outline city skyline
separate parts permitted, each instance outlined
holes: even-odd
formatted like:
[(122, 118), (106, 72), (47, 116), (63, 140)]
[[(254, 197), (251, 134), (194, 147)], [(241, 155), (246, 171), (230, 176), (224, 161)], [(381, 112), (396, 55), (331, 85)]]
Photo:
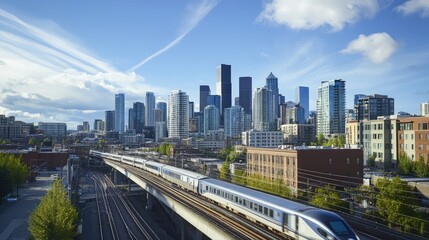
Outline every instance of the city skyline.
[[(419, 114), (419, 104), (429, 100), (427, 84), (429, 52), (428, 35), (425, 27), (429, 22), (429, 6), (423, 2), (413, 0), (400, 2), (370, 0), (363, 2), (354, 0), (313, 3), (305, 8), (298, 6), (308, 1), (199, 1), (191, 0), (186, 2), (158, 3), (85, 3), (85, 8), (80, 7), (83, 2), (63, 3), (54, 3), (46, 1), (32, 2), (0, 2), (0, 88), (2, 92), (0, 99), (0, 113), (28, 122), (65, 122), (71, 129), (85, 121), (92, 123), (94, 119), (104, 119), (105, 110), (114, 109), (114, 94), (121, 92), (126, 94), (125, 109), (129, 109), (133, 102), (144, 102), (144, 92), (154, 92), (157, 99), (166, 102), (169, 92), (178, 89), (188, 93), (190, 101), (195, 101), (194, 110), (199, 109), (199, 85), (209, 85), (214, 94), (216, 87), (216, 68), (221, 64), (231, 64), (232, 99), (238, 96), (239, 77), (246, 76), (252, 77), (252, 92), (259, 87), (263, 87), (267, 75), (271, 72), (278, 78), (279, 93), (286, 97), (286, 101), (294, 100), (294, 89), (299, 86), (309, 86), (310, 110), (316, 110), (317, 89), (321, 82), (340, 78), (347, 82), (347, 94), (346, 108), (353, 109), (353, 94), (383, 94), (395, 99), (395, 112), (402, 111)], [(314, 19), (316, 9), (322, 9), (335, 14), (331, 19), (321, 10)], [(292, 13), (288, 9), (302, 9)], [(79, 11), (80, 19), (74, 18)], [(235, 14), (240, 10), (240, 18)]]

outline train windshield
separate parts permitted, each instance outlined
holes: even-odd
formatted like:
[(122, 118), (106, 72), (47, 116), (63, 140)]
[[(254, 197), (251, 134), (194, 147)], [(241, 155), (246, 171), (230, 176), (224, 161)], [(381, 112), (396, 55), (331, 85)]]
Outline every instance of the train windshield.
[(348, 228), (344, 223), (343, 221), (329, 221), (328, 223), (331, 230), (336, 234), (340, 236), (349, 235), (351, 234), (350, 230)]

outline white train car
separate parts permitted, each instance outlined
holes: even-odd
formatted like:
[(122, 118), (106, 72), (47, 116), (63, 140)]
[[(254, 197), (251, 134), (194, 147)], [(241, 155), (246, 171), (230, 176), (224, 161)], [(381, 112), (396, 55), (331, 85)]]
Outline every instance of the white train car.
[(199, 181), (199, 194), (208, 198), (216, 202), (226, 208), (242, 214), (249, 218), (277, 231), (282, 232), (296, 239), (359, 239), (347, 223), (340, 217), (334, 213), (298, 203), (282, 198), (219, 180), (207, 178)]
[(198, 194), (198, 188), (199, 180), (207, 178), (206, 176), (201, 174), (190, 171), (183, 169), (166, 165), (164, 166), (163, 166), (161, 171), (162, 173), (162, 177), (172, 182), (181, 187), (194, 192)]
[(149, 161), (145, 161), (144, 164), (143, 169), (150, 172), (155, 174), (157, 175), (161, 175), (161, 170), (164, 165), (165, 167), (165, 164), (162, 164), (157, 162)]

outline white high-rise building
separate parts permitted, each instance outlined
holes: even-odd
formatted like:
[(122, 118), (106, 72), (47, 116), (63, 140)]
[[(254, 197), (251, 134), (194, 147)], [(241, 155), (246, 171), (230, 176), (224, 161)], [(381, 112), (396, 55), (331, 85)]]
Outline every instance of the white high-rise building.
[(174, 138), (181, 138), (188, 137), (189, 133), (189, 97), (186, 93), (180, 90), (176, 90), (171, 93), (168, 97), (168, 133), (169, 137)]
[(266, 88), (257, 88), (255, 91), (253, 101), (253, 108), (252, 112), (253, 128), (257, 131), (269, 131), (276, 130), (275, 113), (273, 109), (273, 102), (272, 91)]
[(429, 102), (424, 102), (426, 103), (421, 103), (420, 106), (420, 115), (423, 116), (429, 116)]
[(209, 105), (204, 108), (204, 134), (208, 134), (210, 130), (211, 131), (220, 129), (219, 128), (220, 122), (220, 116), (219, 109), (214, 105)]
[(148, 126), (155, 126), (155, 120), (154, 111), (153, 111), (155, 108), (155, 96), (153, 92), (146, 92), (145, 105), (145, 125)]
[(338, 79), (340, 80), (323, 81), (318, 89), (317, 112), (317, 134), (322, 134), (325, 136), (332, 135), (345, 134), (345, 81)]
[(245, 130), (244, 127), (244, 121), (245, 123), (244, 114), (244, 110), (242, 107), (238, 106), (233, 106), (233, 107), (225, 109), (224, 120), (224, 126), (225, 136), (234, 138), (237, 137), (241, 137), (241, 133)]
[(124, 132), (125, 116), (125, 97), (123, 93), (118, 93), (120, 94), (115, 94), (115, 131), (122, 132)]

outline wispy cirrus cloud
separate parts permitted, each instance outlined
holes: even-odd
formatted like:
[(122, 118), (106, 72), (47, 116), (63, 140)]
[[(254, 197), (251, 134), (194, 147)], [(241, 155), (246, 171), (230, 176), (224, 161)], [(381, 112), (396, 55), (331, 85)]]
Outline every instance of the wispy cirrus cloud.
[(133, 73), (127, 73), (119, 71), (109, 63), (95, 56), (80, 46), (64, 38), (64, 32), (58, 32), (58, 27), (50, 28), (46, 26), (42, 27), (32, 24), (0, 8), (0, 114), (13, 115), (19, 120), (28, 122), (49, 121), (65, 122), (73, 127), (76, 123), (97, 118), (103, 118), (105, 110), (112, 109), (114, 104), (114, 93), (121, 92), (127, 92), (127, 101), (141, 101), (141, 93), (145, 91), (152, 91), (158, 94), (167, 94), (167, 90), (152, 86), (146, 82), (143, 76)]
[(184, 22), (181, 32), (175, 39), (159, 50), (147, 57), (137, 64), (128, 70), (128, 72), (132, 72), (136, 70), (151, 60), (162, 54), (178, 44), (210, 13), (216, 6), (220, 0), (203, 0), (199, 5), (194, 7), (190, 7), (190, 13)]
[(323, 1), (301, 0), (270, 0), (265, 3), (264, 8), (258, 18), (259, 21), (265, 21), (281, 25), (285, 25), (292, 29), (303, 29), (307, 30), (327, 26), (331, 27), (333, 31), (338, 31), (343, 29), (345, 25), (353, 23), (364, 17), (372, 17), (378, 10), (379, 6), (377, 0), (327, 0)]

